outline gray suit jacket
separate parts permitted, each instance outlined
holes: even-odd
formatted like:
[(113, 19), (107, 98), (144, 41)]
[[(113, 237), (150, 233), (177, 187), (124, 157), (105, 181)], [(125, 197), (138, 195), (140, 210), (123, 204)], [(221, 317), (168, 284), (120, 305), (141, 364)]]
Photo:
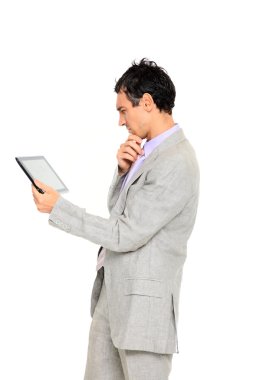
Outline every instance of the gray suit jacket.
[(186, 258), (187, 242), (193, 228), (197, 210), (199, 187), (199, 172), (195, 154), (190, 144), (181, 129), (160, 144), (146, 159), (141, 167), (133, 176), (121, 193), (122, 178), (116, 171), (109, 191), (108, 206), (110, 213), (109, 220), (89, 213), (61, 197), (50, 214), (50, 223), (68, 232), (85, 238), (106, 248), (105, 267), (100, 269), (95, 280), (91, 298), (91, 316), (94, 311), (100, 293), (103, 277), (105, 278), (112, 340), (116, 347), (123, 349), (151, 351), (157, 353), (171, 353), (178, 352), (177, 337), (178, 306), (183, 264)]

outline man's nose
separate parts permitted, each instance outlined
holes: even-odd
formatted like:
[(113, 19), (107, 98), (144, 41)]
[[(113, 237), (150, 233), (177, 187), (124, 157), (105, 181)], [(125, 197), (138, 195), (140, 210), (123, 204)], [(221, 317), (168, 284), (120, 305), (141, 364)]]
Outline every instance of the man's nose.
[(118, 122), (119, 126), (125, 126), (126, 124), (125, 118), (121, 115), (119, 117), (119, 124)]

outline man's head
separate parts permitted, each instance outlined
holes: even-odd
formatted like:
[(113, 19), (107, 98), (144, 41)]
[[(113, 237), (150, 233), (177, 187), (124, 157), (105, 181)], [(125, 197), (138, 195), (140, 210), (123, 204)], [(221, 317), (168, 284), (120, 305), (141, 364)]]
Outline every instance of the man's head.
[(150, 132), (151, 124), (154, 125), (158, 118), (167, 118), (172, 114), (176, 93), (174, 84), (164, 69), (160, 67), (154, 62), (143, 58), (139, 63), (134, 62), (131, 67), (127, 70), (117, 82), (115, 86), (115, 91), (117, 94), (117, 108), (120, 114), (119, 124), (127, 127), (130, 133), (136, 134), (142, 138), (152, 138)]
[(157, 64), (144, 58), (138, 63), (134, 62), (131, 67), (127, 70), (117, 82), (115, 86), (115, 92), (118, 93), (122, 90), (131, 102), (133, 106), (137, 106), (144, 93), (149, 93), (152, 97), (154, 102), (159, 110), (172, 114), (172, 107), (173, 109), (176, 94), (175, 87), (173, 83), (165, 70), (157, 65)]

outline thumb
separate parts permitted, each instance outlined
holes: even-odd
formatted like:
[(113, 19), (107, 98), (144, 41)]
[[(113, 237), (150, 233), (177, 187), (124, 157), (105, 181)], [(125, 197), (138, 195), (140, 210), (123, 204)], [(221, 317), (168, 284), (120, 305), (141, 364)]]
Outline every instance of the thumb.
[(50, 187), (45, 184), (37, 179), (34, 180), (34, 181), (37, 186), (42, 189), (45, 190), (45, 191), (50, 189)]

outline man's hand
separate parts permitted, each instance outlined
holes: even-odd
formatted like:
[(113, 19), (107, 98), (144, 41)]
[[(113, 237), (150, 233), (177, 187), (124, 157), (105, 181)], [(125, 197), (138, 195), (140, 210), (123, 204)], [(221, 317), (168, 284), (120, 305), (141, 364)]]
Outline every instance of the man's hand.
[(32, 185), (32, 190), (34, 201), (38, 210), (39, 211), (45, 213), (51, 213), (52, 210), (60, 195), (57, 191), (41, 182), (37, 180), (35, 180), (35, 184), (44, 191), (44, 194), (39, 193), (36, 188)]
[(121, 144), (119, 149), (117, 153), (117, 157), (119, 169), (119, 174), (124, 174), (130, 169), (131, 165), (135, 162), (138, 157), (138, 155), (142, 155), (143, 153), (143, 149), (141, 149), (140, 145), (142, 141), (140, 137), (136, 135), (130, 134), (128, 138), (125, 143)]

